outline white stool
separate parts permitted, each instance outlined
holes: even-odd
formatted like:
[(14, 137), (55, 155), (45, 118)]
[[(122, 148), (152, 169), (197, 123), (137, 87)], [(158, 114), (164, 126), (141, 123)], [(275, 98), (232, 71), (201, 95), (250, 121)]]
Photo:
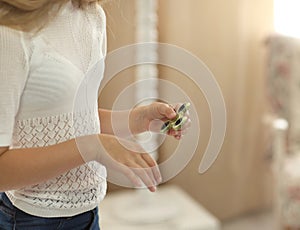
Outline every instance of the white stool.
[(108, 195), (100, 205), (100, 225), (103, 230), (165, 230), (169, 229), (176, 230), (220, 230), (221, 226), (220, 222), (187, 194), (177, 187), (173, 186), (163, 186), (158, 188), (157, 193), (151, 193), (145, 190), (137, 191), (128, 191), (116, 192)]

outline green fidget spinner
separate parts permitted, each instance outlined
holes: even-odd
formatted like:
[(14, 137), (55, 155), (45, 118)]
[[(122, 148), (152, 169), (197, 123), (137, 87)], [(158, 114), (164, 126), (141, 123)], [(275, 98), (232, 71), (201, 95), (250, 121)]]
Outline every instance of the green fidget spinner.
[(177, 111), (177, 115), (176, 116), (173, 120), (169, 120), (165, 122), (161, 128), (160, 132), (162, 133), (166, 133), (170, 130), (172, 129), (178, 131), (176, 130), (180, 130), (183, 125), (185, 124), (188, 119), (185, 115), (188, 110), (190, 106), (190, 103), (187, 102), (187, 103), (182, 104)]

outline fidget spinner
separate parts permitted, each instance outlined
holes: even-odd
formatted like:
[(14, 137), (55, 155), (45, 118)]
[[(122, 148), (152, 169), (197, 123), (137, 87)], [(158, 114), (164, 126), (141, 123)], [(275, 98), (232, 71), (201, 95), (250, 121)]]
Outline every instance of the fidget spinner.
[(185, 115), (188, 110), (190, 106), (190, 103), (188, 102), (183, 104), (179, 107), (179, 108), (176, 113), (177, 113), (176, 117), (174, 119), (166, 121), (161, 128), (161, 133), (166, 133), (170, 130), (176, 130), (176, 131), (181, 129), (184, 124), (185, 124), (188, 119)]

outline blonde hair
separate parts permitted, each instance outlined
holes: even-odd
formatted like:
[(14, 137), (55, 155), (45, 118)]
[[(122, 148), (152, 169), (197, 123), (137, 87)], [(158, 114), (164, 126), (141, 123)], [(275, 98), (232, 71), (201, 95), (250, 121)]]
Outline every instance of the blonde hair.
[(63, 5), (70, 1), (79, 8), (84, 8), (91, 4), (95, 4), (106, 1), (104, 0), (0, 0), (0, 25), (9, 27), (20, 30), (27, 31), (38, 30), (42, 28), (47, 22), (53, 18)]

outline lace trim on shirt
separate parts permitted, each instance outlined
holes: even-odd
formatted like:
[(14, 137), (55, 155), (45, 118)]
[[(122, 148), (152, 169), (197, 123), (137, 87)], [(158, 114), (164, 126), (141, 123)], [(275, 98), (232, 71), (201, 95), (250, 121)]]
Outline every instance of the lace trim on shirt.
[(14, 133), (13, 142), (12, 148), (24, 148), (43, 147), (60, 143), (69, 140), (73, 138), (87, 135), (98, 134), (100, 133), (100, 124), (98, 115), (98, 111), (93, 109), (80, 112), (62, 114), (53, 116), (32, 118), (23, 120), (18, 120), (15, 125)]
[[(66, 209), (72, 209), (82, 207), (99, 202), (99, 199), (103, 197), (105, 193), (106, 173), (105, 167), (96, 162), (89, 162), (62, 175), (49, 181), (25, 188), (14, 192), (18, 195), (18, 200), (21, 196), (23, 201), (25, 201), (29, 204), (40, 207), (48, 207)], [(68, 113), (55, 116), (43, 117), (22, 120), (18, 120), (15, 127), (13, 148), (24, 148), (41, 147), (59, 143), (76, 137), (100, 133), (100, 126), (97, 110), (92, 109), (75, 113)]]

